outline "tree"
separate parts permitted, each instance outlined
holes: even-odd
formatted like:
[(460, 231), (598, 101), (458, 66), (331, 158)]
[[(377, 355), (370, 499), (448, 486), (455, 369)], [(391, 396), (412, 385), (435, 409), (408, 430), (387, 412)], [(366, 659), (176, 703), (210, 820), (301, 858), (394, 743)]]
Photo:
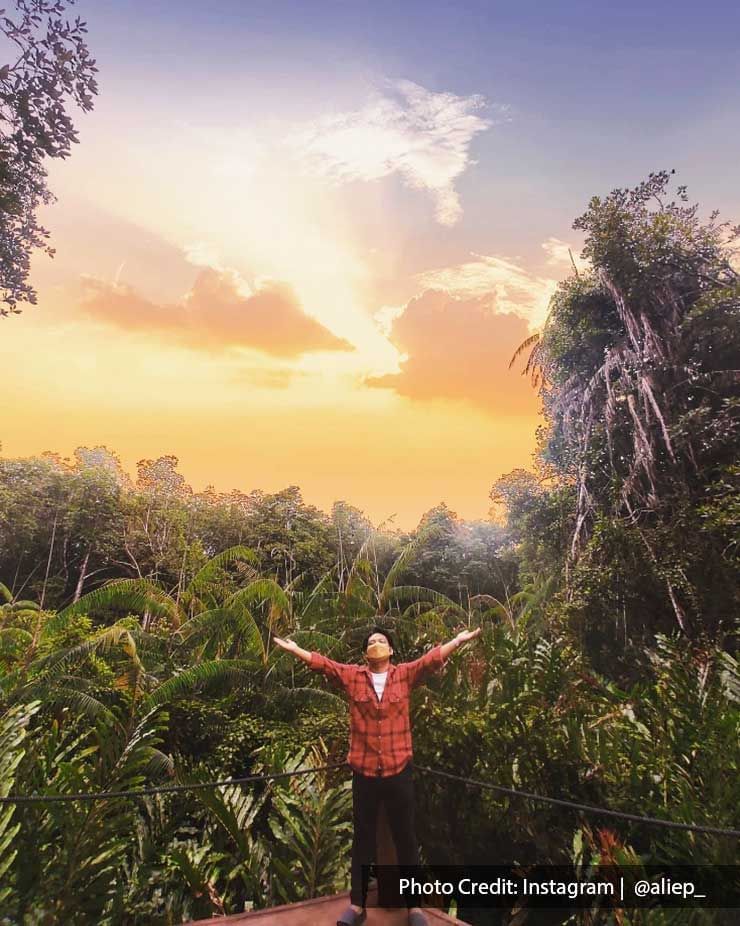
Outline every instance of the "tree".
[(277, 576), (279, 580), (289, 583), (302, 575), (308, 584), (318, 580), (335, 562), (334, 551), (337, 546), (331, 521), (325, 514), (315, 507), (304, 502), (300, 489), (296, 486), (290, 486), (273, 494), (256, 491), (250, 494), (252, 507), (247, 545), (259, 550), (262, 572)]
[(575, 499), (572, 487), (562, 480), (555, 479), (546, 467), (539, 466), (536, 472), (517, 469), (500, 477), (491, 489), (492, 512), (504, 522), (506, 535), (518, 564), (518, 577), (523, 585), (540, 582), (551, 586), (563, 573), (567, 566), (567, 554), (569, 538), (573, 528)]
[(62, 576), (62, 526), (69, 503), (69, 480), (70, 468), (60, 459), (50, 454), (29, 461), (19, 460), (0, 460), (0, 572), (15, 597), (38, 598), (42, 607), (62, 593), (64, 584)]
[[(660, 171), (632, 190), (617, 189), (604, 198), (594, 197), (574, 227), (586, 233), (583, 255), (591, 263), (589, 272), (571, 275), (557, 290), (534, 359), (544, 375), (542, 394), (549, 427), (543, 456), (575, 490), (575, 516), (569, 549), (573, 561), (587, 552), (593, 574), (606, 565), (615, 566), (614, 551), (620, 546), (633, 560), (632, 539), (640, 550), (640, 557), (663, 586), (673, 619), (684, 633), (693, 633), (700, 624), (716, 633), (731, 612), (719, 587), (732, 592), (727, 525), (712, 534), (698, 507), (718, 492), (726, 506), (729, 500), (721, 486), (731, 481), (728, 468), (734, 463), (737, 432), (736, 361), (739, 351), (740, 277), (733, 266), (733, 248), (740, 230), (717, 222), (716, 212), (702, 223), (696, 205), (688, 205), (684, 187), (677, 188), (678, 202), (666, 202), (672, 175)], [(614, 542), (610, 556), (595, 534), (596, 527)], [(631, 578), (635, 572), (625, 559), (620, 575)]]
[(124, 533), (123, 542), (126, 566), (138, 577), (147, 576), (181, 586), (189, 552), (189, 527), (190, 519), (187, 503), (192, 496), (192, 489), (177, 470), (178, 460), (175, 455), (166, 455), (153, 460), (146, 459), (138, 461), (135, 491), (126, 497), (124, 511)]
[(73, 462), (48, 453), (31, 460), (0, 460), (0, 571), (14, 595), (29, 598), (37, 595), (42, 605), (47, 607), (80, 595), (88, 579), (96, 575), (98, 584), (106, 572), (110, 575), (118, 572), (116, 561), (120, 553), (123, 530), (123, 492), (130, 484), (116, 456), (104, 447), (78, 447)]
[(67, 106), (72, 102), (86, 112), (93, 108), (93, 95), (97, 93), (95, 60), (90, 57), (84, 38), (86, 24), (77, 17), (72, 24), (62, 14), (75, 0), (16, 0), (18, 16), (14, 20), (0, 11), (0, 30), (14, 49), (15, 59), (0, 67), (0, 317), (19, 312), (18, 302), (36, 303), (36, 292), (28, 281), (31, 253), (41, 247), (52, 257), (55, 250), (45, 244), (50, 234), (37, 220), (36, 211), (40, 205), (54, 202), (55, 198), (47, 186), (46, 158), (67, 158), (72, 144), (79, 141)]
[(336, 542), (338, 557), (340, 585), (344, 580), (345, 574), (349, 569), (352, 562), (359, 553), (365, 543), (374, 534), (374, 527), (361, 510), (343, 501), (335, 501), (332, 507), (331, 519), (336, 535)]
[(70, 479), (70, 499), (64, 527), (64, 544), (65, 570), (68, 576), (73, 576), (74, 587), (73, 601), (79, 600), (88, 579), (95, 575), (110, 569), (110, 564), (118, 551), (122, 532), (120, 495), (126, 478), (122, 470), (111, 465), (116, 458), (101, 456), (100, 451), (104, 448), (97, 448), (98, 453), (89, 451), (85, 448), (78, 448), (75, 454), (77, 465)]
[(503, 596), (508, 583), (512, 578), (499, 555), (505, 539), (503, 527), (488, 521), (464, 521), (443, 502), (423, 514), (415, 533), (415, 554), (408, 564), (407, 582), (434, 590), (448, 597), (465, 609), (471, 599), (480, 594)]

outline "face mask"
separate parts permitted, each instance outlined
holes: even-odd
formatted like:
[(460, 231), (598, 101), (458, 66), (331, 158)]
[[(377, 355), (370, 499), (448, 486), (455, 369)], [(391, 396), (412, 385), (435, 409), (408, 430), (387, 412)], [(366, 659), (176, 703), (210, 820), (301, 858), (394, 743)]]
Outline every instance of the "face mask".
[(367, 647), (366, 653), (369, 659), (378, 660), (387, 659), (390, 655), (390, 646), (386, 643), (374, 642)]

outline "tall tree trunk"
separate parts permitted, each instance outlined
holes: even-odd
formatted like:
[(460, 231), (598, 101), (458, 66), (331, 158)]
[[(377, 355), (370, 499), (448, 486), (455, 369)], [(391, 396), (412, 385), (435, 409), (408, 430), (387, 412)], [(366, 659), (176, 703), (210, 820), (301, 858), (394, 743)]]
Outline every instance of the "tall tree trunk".
[(87, 576), (87, 567), (90, 556), (90, 550), (88, 549), (83, 561), (76, 586), (73, 601), (74, 604), (80, 599), (84, 583)]
[(43, 611), (46, 590), (51, 564), (53, 554), (58, 516), (58, 511), (55, 513), (50, 544), (50, 546), (40, 600), (40, 607)]

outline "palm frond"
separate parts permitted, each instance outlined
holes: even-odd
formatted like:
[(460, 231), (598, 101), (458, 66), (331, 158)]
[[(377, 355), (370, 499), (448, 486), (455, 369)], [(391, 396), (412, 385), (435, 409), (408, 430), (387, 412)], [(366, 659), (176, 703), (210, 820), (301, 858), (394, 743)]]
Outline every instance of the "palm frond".
[(139, 659), (135, 639), (127, 626), (120, 624), (115, 624), (110, 627), (104, 628), (87, 640), (68, 648), (58, 650), (36, 660), (32, 664), (32, 669), (35, 674), (50, 679), (61, 670), (66, 669), (69, 665), (94, 653), (105, 655), (120, 647), (123, 652), (140, 671), (145, 671)]
[(191, 646), (200, 642), (205, 638), (215, 637), (224, 641), (233, 631), (234, 613), (225, 608), (214, 608), (200, 612), (183, 623), (173, 634), (173, 639), (178, 643), (187, 644)]
[(98, 699), (84, 691), (64, 685), (57, 685), (47, 688), (44, 692), (44, 700), (45, 706), (60, 706), (72, 708), (78, 716), (85, 716), (94, 722), (104, 718), (112, 725), (119, 723), (110, 708)]
[(9, 604), (10, 610), (14, 612), (23, 611), (40, 612), (42, 607), (36, 602), (31, 600), (21, 599), (22, 600), (13, 601)]
[(315, 605), (320, 604), (329, 593), (333, 591), (332, 584), (337, 567), (335, 566), (324, 574), (316, 584), (312, 590), (306, 595), (296, 594), (297, 599), (300, 603), (300, 615), (302, 618), (308, 616)]
[(467, 611), (457, 603), (443, 594), (434, 590), (420, 586), (396, 586), (391, 589), (389, 596), (389, 601), (421, 603), (428, 603), (436, 608), (450, 609), (467, 620), (468, 617)]
[(0, 628), (0, 645), (6, 645), (8, 641), (12, 645), (17, 644), (29, 646), (33, 641), (33, 635), (29, 632), (21, 628), (12, 627)]
[(510, 370), (520, 355), (526, 350), (539, 342), (541, 335), (538, 331), (527, 338), (518, 346), (510, 360), (508, 367)]
[(259, 556), (253, 549), (240, 545), (236, 545), (225, 550), (211, 558), (193, 577), (185, 589), (184, 595), (197, 596), (211, 584), (218, 576), (219, 572), (229, 565), (239, 561), (245, 562), (256, 569), (259, 565)]
[(439, 531), (431, 526), (421, 530), (417, 536), (405, 546), (390, 568), (387, 574), (381, 590), (379, 603), (382, 611), (387, 608), (391, 593), (397, 580), (407, 569), (409, 564), (425, 541)]
[(274, 579), (262, 578), (254, 581), (244, 588), (232, 594), (225, 604), (226, 609), (242, 606), (250, 607), (268, 602), (281, 614), (287, 614), (290, 610), (290, 601), (284, 590)]
[(272, 696), (276, 703), (293, 708), (297, 714), (306, 709), (314, 706), (320, 709), (330, 709), (341, 712), (345, 712), (347, 706), (345, 700), (339, 695), (327, 689), (299, 686), (294, 688), (282, 687), (275, 690)]
[(113, 609), (139, 613), (148, 612), (159, 617), (168, 618), (176, 628), (182, 622), (183, 616), (176, 602), (156, 583), (149, 579), (119, 579), (110, 582), (84, 595), (75, 603), (61, 610), (46, 623), (45, 630), (47, 634), (58, 633), (66, 627), (69, 617), (92, 612), (103, 612)]
[(190, 695), (195, 691), (205, 688), (215, 683), (225, 681), (235, 684), (240, 683), (245, 684), (256, 676), (256, 667), (253, 661), (235, 659), (225, 660), (212, 660), (198, 664), (184, 670), (160, 685), (157, 689), (143, 699), (142, 708), (147, 710)]

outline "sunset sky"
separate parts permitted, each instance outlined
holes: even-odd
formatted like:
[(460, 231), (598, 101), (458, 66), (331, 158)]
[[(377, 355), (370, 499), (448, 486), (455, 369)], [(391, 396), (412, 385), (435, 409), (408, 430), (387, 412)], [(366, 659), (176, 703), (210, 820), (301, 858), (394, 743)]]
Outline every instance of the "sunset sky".
[(105, 444), (134, 472), (137, 459), (173, 453), (193, 488), (277, 490), (298, 483), (307, 500), (327, 510), (337, 498), (359, 506), (374, 520), (412, 528), (425, 511), (443, 501), (465, 518), (485, 517), (494, 479), (531, 461), (539, 408), (527, 380), (506, 368), (514, 348), (543, 321), (550, 296), (582, 243), (570, 227), (592, 196), (637, 183), (653, 170), (673, 168), (703, 209), (740, 221), (738, 12), (736, 4), (536, 2), (348, 2), (85, 0), (74, 9), (89, 24), (88, 43), (100, 69), (95, 110), (75, 117), (80, 139), (69, 160), (49, 164), (50, 185), (59, 201), (41, 213), (58, 254), (34, 257), (32, 279), (40, 299), (18, 316), (0, 320), (4, 399), (2, 454), (12, 457)]

